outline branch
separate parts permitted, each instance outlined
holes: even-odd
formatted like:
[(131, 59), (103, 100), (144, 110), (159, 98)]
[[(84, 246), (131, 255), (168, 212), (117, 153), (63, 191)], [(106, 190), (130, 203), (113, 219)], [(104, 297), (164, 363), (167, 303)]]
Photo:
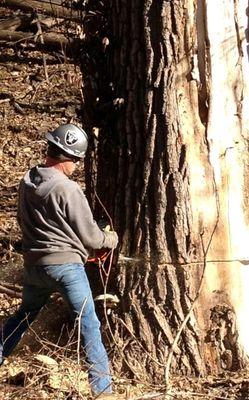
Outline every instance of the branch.
[(27, 41), (35, 43), (41, 47), (50, 47), (54, 49), (60, 49), (65, 48), (68, 50), (74, 48), (77, 44), (77, 40), (69, 40), (63, 35), (47, 33), (43, 33), (43, 38), (44, 44), (39, 37), (35, 42), (36, 37), (34, 34), (26, 32), (6, 30), (0, 30), (0, 41), (11, 42)]
[(5, 30), (14, 31), (19, 28), (22, 27), (22, 28), (27, 26), (30, 25), (31, 21), (32, 21), (33, 17), (25, 15), (21, 15), (23, 16), (14, 17), (5, 19), (1, 21), (0, 22), (0, 30)]
[[(42, 44), (43, 46), (44, 44), (44, 37), (41, 26), (40, 20), (38, 15), (36, 15), (37, 20), (36, 21), (38, 31), (37, 32), (37, 40), (39, 37)], [(46, 81), (49, 82), (49, 78), (47, 66), (46, 59), (46, 57), (43, 51), (42, 54), (42, 55), (44, 67), (44, 74), (45, 72)]]
[(84, 17), (84, 13), (79, 13), (65, 8), (60, 5), (51, 4), (50, 2), (41, 1), (33, 0), (4, 0), (5, 6), (12, 9), (17, 9), (22, 10), (26, 12), (32, 12), (34, 11), (60, 18), (68, 19), (73, 20), (79, 20)]
[(14, 290), (13, 290), (2, 285), (0, 285), (0, 293), (3, 293), (8, 295), (12, 297), (18, 298), (22, 298), (22, 295), (20, 291), (19, 290), (15, 290), (15, 287)]

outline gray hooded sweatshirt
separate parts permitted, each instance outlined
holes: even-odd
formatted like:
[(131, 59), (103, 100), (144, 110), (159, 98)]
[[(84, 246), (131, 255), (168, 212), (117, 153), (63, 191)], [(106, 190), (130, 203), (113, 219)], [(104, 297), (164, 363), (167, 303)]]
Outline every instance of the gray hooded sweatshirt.
[(103, 247), (112, 247), (109, 236), (102, 231), (94, 220), (93, 216), (86, 198), (78, 184), (70, 179), (61, 172), (52, 167), (48, 167), (37, 166), (28, 171), (20, 183), (19, 193), (18, 216), (18, 221), (20, 225), (23, 237), (23, 254), (25, 266), (40, 265), (46, 265), (70, 263), (85, 263), (89, 254), (89, 249), (99, 249)]

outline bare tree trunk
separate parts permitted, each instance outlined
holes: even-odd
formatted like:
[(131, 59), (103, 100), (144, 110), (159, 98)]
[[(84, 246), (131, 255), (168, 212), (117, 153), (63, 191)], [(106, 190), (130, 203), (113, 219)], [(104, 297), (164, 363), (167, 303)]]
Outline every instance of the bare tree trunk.
[[(101, 75), (102, 83), (111, 82), (113, 90), (108, 100), (113, 108), (109, 118), (100, 121), (97, 190), (114, 217), (115, 227), (119, 230), (121, 255), (134, 258), (131, 262), (119, 260), (112, 277), (112, 282), (121, 300), (119, 310), (111, 313), (116, 343), (121, 347), (124, 358), (117, 357), (116, 364), (118, 368), (127, 367), (141, 377), (148, 372), (157, 379), (163, 374), (173, 342), (184, 320), (189, 318), (176, 344), (171, 369), (183, 373), (204, 374), (207, 370), (238, 369), (244, 365), (245, 338), (241, 319), (249, 299), (245, 290), (239, 300), (235, 294), (243, 285), (243, 276), (249, 272), (238, 261), (242, 256), (249, 259), (246, 243), (237, 237), (236, 219), (233, 207), (236, 207), (237, 222), (245, 238), (248, 238), (248, 197), (246, 189), (247, 141), (245, 126), (249, 121), (244, 108), (248, 101), (248, 85), (243, 79), (249, 61), (243, 50), (243, 27), (246, 23), (246, 1), (219, 2), (219, 6), (210, 0), (189, 1), (112, 0), (110, 44), (106, 58), (106, 75)], [(204, 267), (206, 267), (203, 288), (193, 313), (188, 317), (190, 308), (198, 290)], [(101, 109), (100, 80), (96, 86), (97, 110)], [(115, 108), (115, 99), (124, 99), (124, 107), (120, 109)]]
[[(116, 325), (116, 335), (124, 334), (123, 338), (128, 344), (125, 350), (125, 357), (142, 375), (147, 371), (158, 375), (159, 366), (151, 360), (151, 356), (161, 364), (161, 373), (166, 364), (169, 351), (175, 336), (189, 309), (203, 266), (201, 262), (195, 270), (179, 265), (197, 258), (201, 259), (200, 236), (194, 237), (192, 230), (192, 214), (189, 190), (189, 175), (187, 159), (187, 147), (184, 140), (178, 108), (178, 82), (190, 73), (191, 67), (189, 60), (194, 49), (193, 37), (185, 29), (188, 18), (185, 6), (182, 2), (147, 2), (136, 1), (124, 6), (121, 2), (113, 8), (113, 21), (119, 21), (114, 28), (115, 38), (121, 33), (119, 39), (123, 46), (115, 52), (115, 82), (119, 82), (126, 103), (124, 123), (118, 131), (120, 139), (126, 134), (126, 142), (119, 160), (120, 164), (118, 182), (125, 182), (118, 186), (115, 208), (115, 220), (122, 234), (122, 253), (143, 259), (133, 265), (123, 264), (120, 268), (118, 288), (123, 301), (122, 318), (132, 335), (121, 326)], [(178, 371), (204, 374), (206, 367), (203, 357), (200, 338), (193, 315), (183, 332), (175, 350), (173, 365)], [(209, 171), (210, 179), (209, 190), (213, 196), (212, 179), (212, 171), (207, 162), (207, 151), (202, 143), (203, 149), (203, 161)], [(138, 338), (139, 342), (131, 346), (133, 335)], [(124, 210), (120, 213), (120, 199), (124, 200)]]

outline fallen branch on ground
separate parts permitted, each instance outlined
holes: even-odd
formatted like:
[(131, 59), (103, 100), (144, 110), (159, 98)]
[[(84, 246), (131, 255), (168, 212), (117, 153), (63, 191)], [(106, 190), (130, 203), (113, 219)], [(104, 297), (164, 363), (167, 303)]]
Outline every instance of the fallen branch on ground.
[(13, 290), (16, 291), (22, 292), (22, 286), (19, 285), (6, 282), (1, 282), (1, 285), (5, 287)]
[(22, 293), (20, 291), (15, 289), (11, 289), (5, 286), (1, 285), (0, 286), (0, 293), (6, 294), (12, 297), (18, 298), (22, 298)]
[(25, 15), (21, 15), (23, 16), (19, 16), (5, 19), (0, 21), (0, 30), (7, 30), (14, 31), (19, 28), (21, 27), (23, 28), (29, 26), (33, 18), (33, 17)]
[(23, 41), (27, 41), (32, 43), (36, 43), (40, 47), (45, 48), (50, 47), (54, 49), (62, 49), (66, 50), (71, 49), (75, 47), (77, 42), (72, 40), (68, 40), (64, 35), (47, 33), (43, 33), (43, 39), (44, 43), (42, 43), (41, 39), (34, 34), (27, 32), (16, 31), (6, 30), (0, 30), (0, 41), (15, 43)]
[(5, 0), (4, 3), (6, 7), (13, 9), (17, 9), (22, 10), (26, 12), (32, 12), (34, 11), (49, 15), (56, 17), (73, 20), (80, 20), (84, 16), (82, 12), (80, 13), (74, 11), (70, 9), (66, 9), (66, 8), (60, 5), (51, 4), (50, 2), (39, 1), (35, 0)]
[[(38, 15), (36, 15), (37, 33), (36, 40), (39, 39), (40, 39), (41, 42), (43, 46), (44, 44), (44, 37), (43, 32), (41, 26), (40, 20)], [(46, 57), (43, 51), (42, 54), (44, 68), (44, 72), (45, 76), (47, 82), (49, 82), (49, 78), (47, 66), (46, 59)]]
[[(26, 14), (4, 19), (0, 21), (0, 31), (3, 30), (7, 30), (14, 31), (18, 29), (22, 31), (29, 27), (35, 22), (33, 13), (31, 14)], [(42, 27), (49, 28), (61, 23), (64, 20), (51, 17), (47, 17), (41, 14), (36, 13), (36, 17), (39, 18)]]

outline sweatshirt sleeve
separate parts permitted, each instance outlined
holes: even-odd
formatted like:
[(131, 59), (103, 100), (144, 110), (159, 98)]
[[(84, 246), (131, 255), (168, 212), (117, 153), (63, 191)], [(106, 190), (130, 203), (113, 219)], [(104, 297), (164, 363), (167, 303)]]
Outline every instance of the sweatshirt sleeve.
[(104, 233), (98, 226), (96, 222), (93, 217), (89, 204), (81, 188), (77, 185), (75, 189), (68, 194), (67, 198), (66, 211), (68, 222), (69, 224), (84, 246), (89, 249), (99, 249), (103, 247), (109, 247), (109, 241), (107, 237)]

